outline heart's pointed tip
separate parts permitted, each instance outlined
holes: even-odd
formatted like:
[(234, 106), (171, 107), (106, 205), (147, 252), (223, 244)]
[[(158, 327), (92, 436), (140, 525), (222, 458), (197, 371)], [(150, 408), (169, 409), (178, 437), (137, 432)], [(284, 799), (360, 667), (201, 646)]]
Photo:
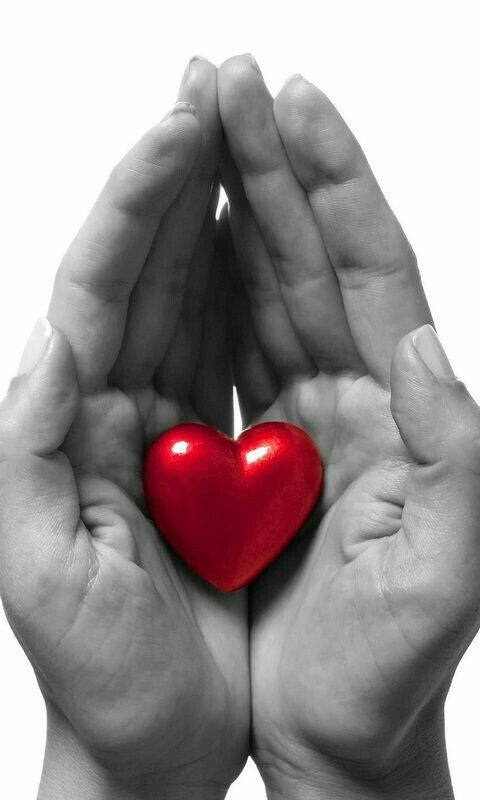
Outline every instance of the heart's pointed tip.
[(234, 581), (224, 580), (226, 581), (218, 581), (218, 579), (211, 579), (204, 576), (197, 572), (195, 573), (206, 583), (217, 591), (223, 594), (230, 595), (247, 587), (251, 583), (254, 578), (251, 578)]
[(246, 584), (231, 586), (221, 586), (211, 583), (211, 584), (219, 593), (227, 595), (231, 595), (238, 591), (240, 591), (245, 588), (246, 588)]

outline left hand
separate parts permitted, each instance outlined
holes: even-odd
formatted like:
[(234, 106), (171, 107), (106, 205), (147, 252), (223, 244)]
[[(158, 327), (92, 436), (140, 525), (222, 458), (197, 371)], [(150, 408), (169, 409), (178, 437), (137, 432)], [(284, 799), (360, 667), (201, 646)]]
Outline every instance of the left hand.
[(157, 533), (147, 516), (142, 489), (142, 460), (145, 447), (166, 428), (183, 420), (200, 419), (227, 430), (231, 421), (231, 385), (215, 249), (216, 178), (221, 134), (218, 112), (215, 66), (196, 58), (186, 72), (176, 110), (146, 134), (114, 170), (89, 217), (64, 258), (57, 275), (49, 311), (53, 332), (31, 351), (0, 408), (0, 581), (9, 619), (34, 668), (48, 708), (47, 748), (40, 797), (97, 797), (146, 798), (223, 797), (243, 765), (248, 751), (249, 707), (248, 648), (245, 594), (220, 595), (191, 573)]

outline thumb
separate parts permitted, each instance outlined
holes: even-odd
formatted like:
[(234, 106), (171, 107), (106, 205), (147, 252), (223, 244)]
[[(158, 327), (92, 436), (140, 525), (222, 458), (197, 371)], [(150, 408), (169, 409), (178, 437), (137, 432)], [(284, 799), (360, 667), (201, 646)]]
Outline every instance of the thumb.
[(458, 381), (435, 331), (430, 325), (425, 325), (404, 337), (397, 348), (392, 361), (391, 384), (391, 411), (403, 439), (413, 458), (424, 465), (445, 461), (452, 470), (459, 469), (469, 470), (480, 477), (480, 410), (462, 382)]
[(78, 410), (79, 393), (73, 356), (68, 340), (61, 332), (52, 328), (47, 319), (40, 319), (36, 324), (25, 347), (20, 363), (17, 377), (12, 380), (6, 397), (0, 407), (0, 457), (12, 457), (20, 452), (47, 456), (61, 446)]
[(46, 319), (37, 323), (27, 344), (19, 368), (19, 375), (13, 379), (7, 394), (0, 406), (0, 586), (7, 606), (21, 606), (26, 612), (33, 605), (41, 602), (41, 594), (52, 590), (52, 576), (64, 572), (79, 519), (78, 493), (72, 469), (65, 455), (59, 450), (78, 410), (79, 394), (74, 361), (69, 342), (61, 332), (52, 328)]
[(425, 326), (405, 336), (399, 345), (393, 357), (391, 380), (391, 409), (401, 435), (414, 461), (407, 483), (402, 516), (403, 541), (407, 544), (409, 581), (418, 577), (417, 587), (422, 587), (421, 607), (430, 617), (441, 621), (442, 628), (463, 633), (466, 619), (476, 623), (480, 593), (478, 578), (480, 566), (480, 410), (462, 383), (457, 380), (436, 334), (431, 326)]

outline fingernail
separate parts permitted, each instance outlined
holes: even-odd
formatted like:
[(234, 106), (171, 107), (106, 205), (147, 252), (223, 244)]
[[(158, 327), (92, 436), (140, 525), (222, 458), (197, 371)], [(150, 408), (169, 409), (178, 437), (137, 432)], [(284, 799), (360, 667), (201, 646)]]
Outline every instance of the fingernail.
[(259, 66), (256, 60), (252, 54), (250, 53), (245, 53), (243, 56), (249, 60), (252, 66), (260, 75), (262, 74)]
[(414, 346), (421, 358), (437, 379), (450, 380), (455, 379), (455, 374), (453, 370), (436, 332), (431, 325), (425, 325), (414, 334), (413, 341)]
[(52, 326), (46, 318), (40, 318), (36, 323), (30, 335), (23, 352), (18, 369), (17, 374), (19, 376), (30, 373), (41, 359), (46, 350), (53, 333)]
[(190, 58), (189, 65), (187, 66), (191, 66), (197, 61), (204, 62), (208, 62), (208, 59), (201, 55), (197, 54), (195, 54)]
[(287, 78), (284, 84), (285, 85), (295, 80), (299, 80), (304, 81), (306, 82), (306, 78), (300, 73), (294, 73)]
[(191, 57), (184, 71), (181, 82), (180, 86), (183, 87), (186, 82), (191, 74), (192, 68), (194, 68), (195, 64), (199, 62), (206, 62), (209, 60), (204, 57), (200, 55), (196, 54)]
[(178, 101), (174, 106), (167, 114), (162, 121), (164, 122), (174, 115), (178, 113), (189, 113), (197, 117), (197, 112), (195, 107), (190, 103), (186, 101)]

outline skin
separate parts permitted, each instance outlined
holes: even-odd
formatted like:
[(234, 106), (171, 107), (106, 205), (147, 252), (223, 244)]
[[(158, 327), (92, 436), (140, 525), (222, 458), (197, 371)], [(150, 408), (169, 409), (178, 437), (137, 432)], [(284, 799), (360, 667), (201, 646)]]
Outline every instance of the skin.
[(218, 71), (219, 106), (227, 142), (222, 173), (231, 204), (231, 317), (234, 321), (235, 378), (246, 423), (274, 419), (289, 420), (309, 431), (323, 456), (326, 486), (316, 518), (250, 588), (252, 750), (271, 798), (452, 798), (444, 745), (443, 704), (454, 669), (478, 627), (480, 550), (479, 531), (480, 411), (452, 371), (435, 336), (412, 249), (381, 192), (362, 151), (337, 110), (319, 90), (299, 76), (292, 77), (273, 101), (255, 62), (248, 55), (227, 60)]
[[(327, 98), (300, 77), (292, 78), (273, 102), (251, 57), (226, 61), (218, 73), (218, 100), (227, 142), (221, 169), (232, 207), (215, 234), (213, 188), (221, 142), (215, 68), (197, 58), (184, 75), (180, 97), (197, 107), (198, 119), (186, 105), (150, 132), (119, 165), (59, 269), (49, 313), (54, 329), (41, 354), (21, 369), (0, 409), (0, 579), (6, 612), (35, 669), (48, 709), (48, 742), (40, 798), (220, 798), (245, 763), (249, 737), (270, 798), (452, 798), (443, 738), (443, 701), (456, 665), (478, 627), (480, 412), (450, 368), (431, 330), (429, 313), (410, 246), (381, 193), (358, 144)], [(231, 389), (223, 312), (223, 277), (228, 260), (235, 378), (246, 422), (285, 418), (307, 429), (324, 458), (326, 485), (316, 517), (249, 591), (250, 649), (246, 619), (246, 592), (224, 597), (196, 580), (165, 546), (145, 516), (140, 477), (143, 448), (164, 429), (182, 420), (199, 419), (228, 431), (231, 425)]]
[(231, 384), (227, 367), (221, 279), (215, 241), (216, 177), (221, 135), (217, 101), (216, 70), (208, 61), (194, 59), (186, 70), (175, 112), (148, 133), (118, 165), (59, 268), (48, 315), (54, 330), (38, 363), (14, 380), (0, 410), (0, 523), (1, 529), (0, 560), (2, 595), (9, 620), (32, 663), (47, 704), (49, 720), (47, 752), (39, 797), (164, 798), (223, 797), (247, 756), (250, 705), (245, 594), (220, 595), (191, 574), (166, 546), (144, 513), (141, 474), (144, 447), (163, 430), (182, 420), (202, 420), (229, 431), (231, 423)]

